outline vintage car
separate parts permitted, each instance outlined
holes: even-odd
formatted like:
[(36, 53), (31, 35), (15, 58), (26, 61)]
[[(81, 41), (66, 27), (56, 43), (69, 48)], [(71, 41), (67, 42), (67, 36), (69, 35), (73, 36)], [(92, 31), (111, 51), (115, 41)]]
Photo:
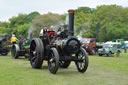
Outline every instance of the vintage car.
[(117, 42), (121, 44), (121, 48), (124, 48), (125, 42), (125, 40), (123, 39), (115, 39), (111, 41), (113, 42)]
[(8, 48), (9, 42), (7, 36), (7, 34), (0, 34), (0, 54), (3, 55), (7, 55), (9, 51), (9, 46)]
[(121, 44), (119, 43), (111, 42), (107, 42), (109, 43), (105, 43), (104, 42), (103, 47), (104, 48), (98, 49), (98, 55), (101, 56), (103, 55), (112, 56), (112, 54), (117, 53), (117, 55), (118, 57), (121, 52)]
[(81, 41), (83, 45), (83, 49), (84, 47), (86, 51), (91, 55), (95, 55), (97, 50), (96, 45), (96, 38), (82, 38)]

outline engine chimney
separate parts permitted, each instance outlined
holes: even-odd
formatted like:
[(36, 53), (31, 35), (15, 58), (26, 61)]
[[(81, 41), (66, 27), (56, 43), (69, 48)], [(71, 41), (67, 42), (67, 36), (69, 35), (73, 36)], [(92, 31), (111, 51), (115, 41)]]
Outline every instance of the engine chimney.
[(74, 36), (74, 12), (76, 11), (72, 10), (68, 10), (69, 16), (69, 30), (68, 28), (69, 32), (69, 36)]

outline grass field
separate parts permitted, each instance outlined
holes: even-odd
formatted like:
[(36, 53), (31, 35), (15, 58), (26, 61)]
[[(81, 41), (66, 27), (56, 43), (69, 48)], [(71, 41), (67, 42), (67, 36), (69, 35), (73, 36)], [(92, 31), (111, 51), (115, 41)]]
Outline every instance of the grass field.
[(54, 75), (49, 72), (48, 69), (47, 64), (45, 61), (42, 68), (40, 69), (32, 69), (29, 63), (29, 61), (23, 58), (19, 59), (15, 59), (11, 58), (10, 54), (7, 56), (0, 56), (0, 85), (128, 85), (128, 52), (127, 54), (123, 53), (121, 53), (120, 57), (104, 57), (106, 56), (101, 57), (97, 56), (89, 56), (89, 66), (86, 72), (85, 73), (81, 73), (77, 72), (77, 70), (73, 62), (68, 69), (62, 69), (60, 68), (57, 73), (57, 74)]

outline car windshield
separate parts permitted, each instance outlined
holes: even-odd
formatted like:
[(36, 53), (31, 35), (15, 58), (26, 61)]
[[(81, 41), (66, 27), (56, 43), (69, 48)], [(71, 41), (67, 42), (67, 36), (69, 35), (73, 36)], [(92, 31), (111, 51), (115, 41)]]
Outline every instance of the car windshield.
[(90, 40), (89, 39), (85, 39), (81, 41), (84, 43), (90, 43)]
[(112, 45), (110, 44), (104, 44), (104, 46), (102, 47), (107, 48), (112, 47)]

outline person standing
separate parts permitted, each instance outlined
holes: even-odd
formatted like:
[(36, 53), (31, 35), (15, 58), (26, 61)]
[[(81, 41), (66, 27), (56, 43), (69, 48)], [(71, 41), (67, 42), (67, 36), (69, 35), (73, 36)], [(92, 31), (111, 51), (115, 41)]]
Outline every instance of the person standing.
[(14, 33), (11, 38), (11, 42), (12, 44), (16, 44), (17, 39), (18, 40), (15, 36)]
[(47, 26), (43, 26), (45, 27), (42, 29), (41, 28), (40, 35), (42, 36), (47, 33), (48, 29), (47, 31)]
[(51, 26), (51, 30), (49, 31), (54, 31), (53, 28), (53, 26)]
[(124, 43), (124, 52), (127, 53), (127, 45), (128, 44)]
[(20, 35), (18, 39), (19, 39), (20, 42), (23, 42), (24, 39), (22, 35)]

